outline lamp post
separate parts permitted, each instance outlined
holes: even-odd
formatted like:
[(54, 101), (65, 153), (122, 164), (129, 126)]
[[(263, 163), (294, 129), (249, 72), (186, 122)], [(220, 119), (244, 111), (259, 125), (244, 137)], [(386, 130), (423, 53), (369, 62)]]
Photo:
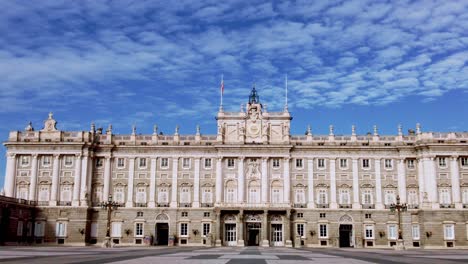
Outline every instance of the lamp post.
[(396, 202), (396, 204), (391, 204), (390, 206), (390, 210), (393, 212), (397, 211), (398, 223), (398, 235), (397, 246), (394, 248), (397, 250), (401, 250), (405, 249), (404, 247), (404, 243), (402, 235), (401, 222), (401, 212), (406, 212), (407, 210), (407, 204), (405, 203), (401, 204), (399, 195), (397, 195)]
[(112, 195), (110, 194), (107, 201), (105, 202), (101, 202), (100, 205), (102, 209), (106, 209), (107, 211), (107, 226), (106, 230), (105, 247), (110, 247), (110, 241), (111, 215), (112, 211), (117, 209), (119, 207), (119, 203), (112, 201)]

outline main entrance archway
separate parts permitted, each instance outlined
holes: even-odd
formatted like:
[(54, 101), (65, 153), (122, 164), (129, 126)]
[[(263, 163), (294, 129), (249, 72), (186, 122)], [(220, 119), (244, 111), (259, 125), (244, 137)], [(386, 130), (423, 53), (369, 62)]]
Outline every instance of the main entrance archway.
[(350, 247), (354, 246), (353, 226), (352, 223), (353, 221), (350, 215), (344, 215), (339, 219), (340, 224), (339, 229), (339, 246), (342, 247)]
[(156, 217), (155, 236), (156, 234), (155, 241), (155, 245), (163, 245), (167, 246), (169, 241), (168, 242), (169, 236), (169, 219), (167, 215), (165, 214), (160, 214)]

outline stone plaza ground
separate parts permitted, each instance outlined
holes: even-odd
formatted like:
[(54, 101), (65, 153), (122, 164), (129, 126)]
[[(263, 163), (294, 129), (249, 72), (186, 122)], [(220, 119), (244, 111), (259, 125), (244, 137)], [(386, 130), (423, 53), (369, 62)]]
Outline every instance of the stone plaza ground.
[(0, 263), (132, 263), (197, 264), (236, 264), (240, 263), (271, 264), (295, 264), (318, 263), (345, 263), (350, 264), (373, 263), (409, 263), (413, 264), (422, 263), (426, 264), (433, 263), (468, 263), (468, 250), (417, 250), (399, 251), (374, 249), (370, 250), (362, 249), (319, 249), (305, 248), (301, 249), (287, 248), (266, 248), (254, 247), (234, 248), (224, 248), (166, 247), (133, 248), (127, 247), (105, 249), (93, 247), (0, 247)]

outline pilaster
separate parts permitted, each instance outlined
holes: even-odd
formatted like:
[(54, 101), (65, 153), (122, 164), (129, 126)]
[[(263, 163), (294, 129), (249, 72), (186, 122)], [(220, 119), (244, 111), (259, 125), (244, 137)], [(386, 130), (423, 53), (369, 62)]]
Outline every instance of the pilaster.
[(172, 179), (171, 198), (170, 207), (175, 208), (178, 206), (177, 200), (178, 190), (178, 157), (173, 157), (172, 160)]
[(16, 170), (16, 154), (14, 153), (7, 153), (7, 162), (6, 169), (5, 182), (4, 186), (5, 196), (10, 197), (14, 197), (15, 190), (15, 186), (16, 176), (15, 178)]
[(450, 162), (451, 167), (450, 168), (451, 180), (453, 201), (456, 209), (462, 209), (463, 205), (461, 201), (460, 182), (459, 178), (460, 178), (459, 172), (458, 157), (456, 156), (452, 156)]
[(244, 203), (244, 192), (245, 184), (244, 165), (244, 157), (239, 157), (238, 160), (238, 202), (240, 204)]
[(150, 172), (150, 194), (148, 206), (150, 208), (154, 208), (156, 205), (155, 201), (156, 185), (156, 174), (157, 158), (151, 158), (151, 162), (150, 167), (151, 165)]
[(51, 194), (51, 198), (49, 202), (49, 206), (56, 206), (57, 204), (58, 193), (59, 183), (59, 161), (60, 157), (57, 153), (53, 158), (53, 166), (52, 179)]
[(200, 193), (200, 158), (195, 158), (194, 161), (194, 192), (193, 196), (194, 198), (192, 206), (195, 208), (199, 208), (200, 206), (200, 201), (199, 197)]
[(261, 200), (263, 204), (266, 204), (268, 201), (268, 191), (269, 187), (268, 180), (268, 175), (267, 158), (262, 158), (262, 162), (261, 166), (262, 170), (261, 173)]
[(74, 164), (75, 166), (74, 178), (73, 191), (73, 198), (72, 205), (75, 206), (79, 206), (80, 204), (80, 197), (81, 177), (81, 155), (76, 155)]
[(375, 161), (375, 169), (374, 167), (375, 173), (375, 180), (376, 188), (375, 186), (376, 194), (376, 209), (384, 209), (384, 207), (382, 201), (382, 193), (381, 174), (381, 160), (378, 158), (376, 158)]
[(127, 188), (127, 198), (126, 207), (133, 207), (134, 180), (135, 166), (135, 158), (133, 157), (131, 157), (128, 159), (129, 163), (129, 170)]
[(359, 181), (358, 164), (358, 160), (357, 158), (353, 158), (352, 161), (352, 168), (353, 188), (353, 201), (352, 208), (355, 209), (361, 209), (362, 206), (361, 205), (359, 197)]
[(338, 208), (337, 203), (337, 199), (336, 180), (336, 160), (335, 158), (331, 158), (330, 161), (330, 193), (331, 200), (330, 207), (332, 209), (336, 209)]
[[(104, 184), (103, 197), (103, 201), (107, 201), (108, 198), (110, 193), (110, 189), (111, 171), (111, 158), (112, 157), (108, 156), (106, 158), (105, 156), (104, 179)], [(90, 178), (92, 178), (91, 175)]]
[[(284, 161), (284, 176), (284, 185), (283, 183), (284, 188), (284, 192), (283, 196), (284, 198), (284, 202), (288, 204), (290, 203), (290, 160), (289, 158), (285, 158)], [(267, 184), (268, 186), (268, 181)]]
[(315, 208), (314, 197), (314, 181), (313, 177), (314, 169), (314, 159), (312, 158), (307, 160), (308, 175), (307, 178), (307, 196), (308, 194), (307, 201), (307, 208)]
[(405, 203), (407, 202), (407, 198), (406, 184), (406, 179), (404, 163), (404, 159), (398, 159), (397, 162), (398, 162), (397, 166), (398, 182), (398, 189), (401, 202), (401, 203)]
[(38, 156), (37, 154), (33, 154), (32, 156), (31, 165), (31, 180), (29, 192), (29, 200), (32, 201), (36, 201), (37, 199), (36, 194), (37, 188), (38, 166), (37, 168), (38, 162)]
[(221, 157), (217, 159), (216, 168), (216, 187), (215, 185), (216, 193), (216, 204), (218, 205), (221, 203), (222, 199), (221, 200), (223, 183), (222, 174), (222, 159)]

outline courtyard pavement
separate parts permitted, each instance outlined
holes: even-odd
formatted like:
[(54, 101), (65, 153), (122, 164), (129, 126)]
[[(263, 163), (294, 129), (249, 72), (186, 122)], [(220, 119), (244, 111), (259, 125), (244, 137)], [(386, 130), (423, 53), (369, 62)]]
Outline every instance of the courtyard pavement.
[(259, 264), (295, 264), (318, 263), (345, 263), (350, 264), (373, 263), (409, 263), (413, 264), (422, 263), (426, 264), (433, 263), (468, 263), (468, 250), (415, 250), (399, 251), (376, 249), (320, 249), (304, 248), (300, 249), (288, 248), (269, 248), (251, 247), (237, 248), (233, 247), (213, 248), (187, 247), (125, 247), (106, 249), (91, 247), (0, 247), (0, 263), (44, 263), (48, 264), (63, 263), (128, 263), (183, 264), (248, 264), (252, 263)]

